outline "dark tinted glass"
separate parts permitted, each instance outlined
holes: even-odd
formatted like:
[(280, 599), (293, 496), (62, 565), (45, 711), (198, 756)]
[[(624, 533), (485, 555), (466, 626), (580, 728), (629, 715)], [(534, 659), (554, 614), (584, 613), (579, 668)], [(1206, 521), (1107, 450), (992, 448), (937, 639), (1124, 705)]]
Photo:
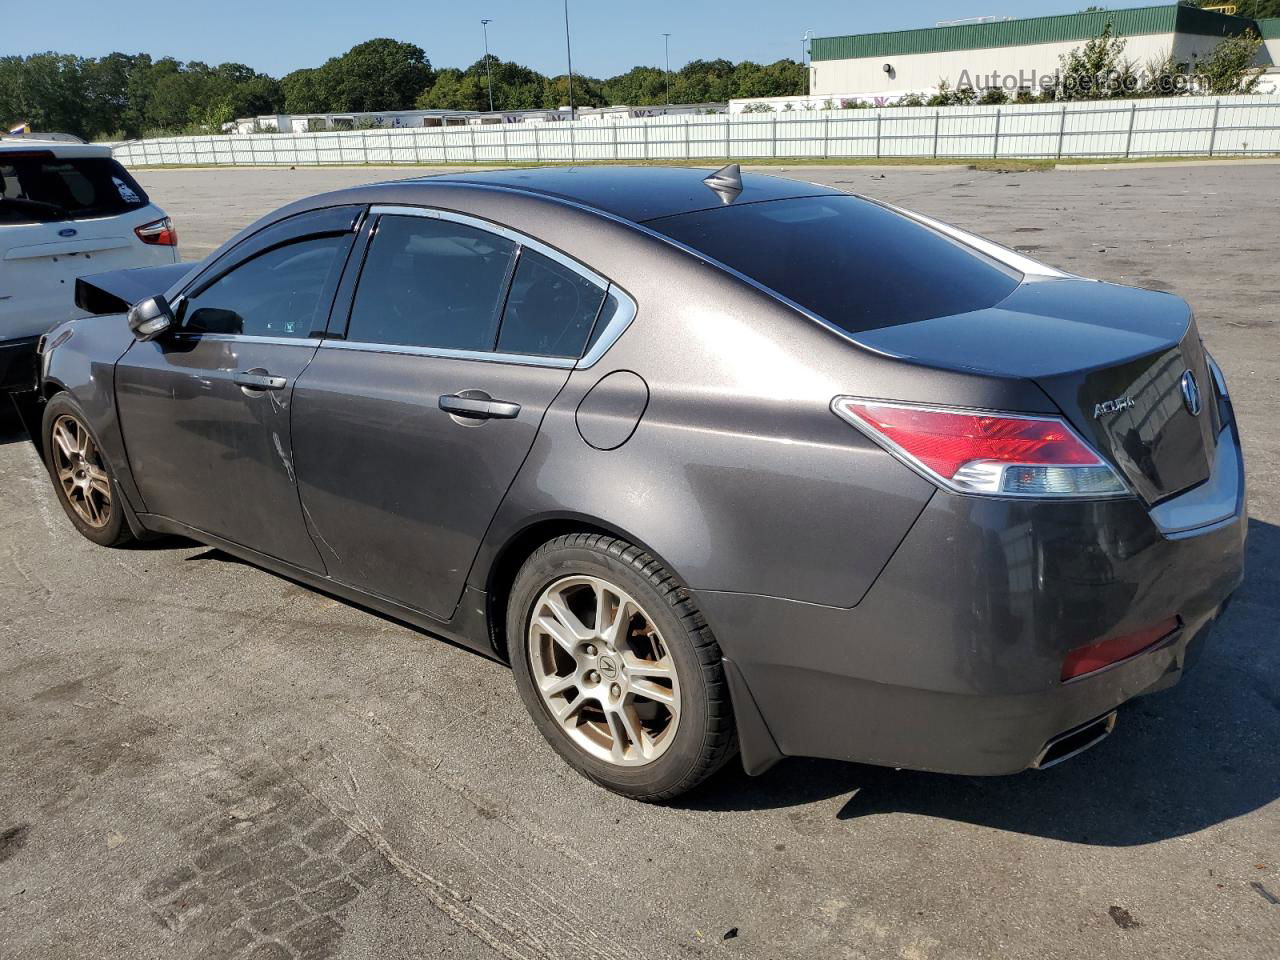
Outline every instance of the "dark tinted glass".
[(574, 358), (580, 358), (606, 293), (600, 287), (562, 264), (526, 248), (521, 252), (504, 312), (498, 346), (502, 352)]
[(116, 160), (104, 157), (56, 158), (52, 156), (13, 157), (0, 153), (0, 223), (42, 222), (116, 215), (146, 206), (149, 201), (144, 191)]
[(352, 238), (350, 234), (303, 240), (272, 249), (236, 267), (183, 303), (181, 325), (186, 331), (278, 337), (306, 337), (324, 325), (337, 281)]
[(853, 197), (813, 197), (718, 208), (652, 221), (647, 225), (722, 262), (851, 333), (990, 307), (1004, 298), (1020, 283), (1021, 276), (935, 231), (876, 204)]
[(468, 350), (493, 350), (496, 338), (500, 303), (516, 244), (494, 234), (454, 222), (410, 216), (384, 216), (380, 219), (361, 275), (352, 310), (347, 337), (351, 341)]

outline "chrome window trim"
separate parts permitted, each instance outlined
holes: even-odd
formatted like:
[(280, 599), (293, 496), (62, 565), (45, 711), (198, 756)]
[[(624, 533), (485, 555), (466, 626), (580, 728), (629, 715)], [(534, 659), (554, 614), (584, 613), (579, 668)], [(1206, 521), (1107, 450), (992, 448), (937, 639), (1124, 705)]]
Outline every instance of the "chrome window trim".
[(575, 367), (576, 361), (571, 358), (454, 349), (378, 343), (327, 338), (320, 342), (322, 347), (360, 352), (418, 356), (445, 359), (456, 359), (496, 363), (557, 368), (568, 370)]
[(318, 346), (323, 341), (319, 338), (311, 336), (299, 337), (282, 337), (238, 334), (210, 333), (195, 331), (186, 331), (179, 329), (170, 334), (173, 338), (187, 340), (205, 340), (215, 342), (239, 342), (267, 344)]
[[(574, 365), (579, 369), (588, 369), (600, 360), (631, 324), (638, 312), (638, 307), (633, 298), (615, 285), (610, 284), (606, 291), (605, 302), (612, 298), (617, 300), (618, 306), (604, 330), (591, 347)], [(606, 305), (602, 303), (601, 311)]]
[(638, 306), (630, 295), (602, 275), (557, 249), (506, 226), (474, 216), (437, 208), (392, 204), (376, 204), (369, 207), (368, 216), (411, 216), (455, 222), (502, 237), (522, 248), (528, 248), (567, 268), (600, 288), (604, 293), (601, 310), (610, 297), (617, 302), (617, 307), (607, 325), (586, 353), (579, 358), (546, 356), (489, 351), (462, 350), (326, 338), (323, 345), (344, 349), (421, 356), (568, 369), (587, 369), (597, 363), (628, 328), (638, 313)]

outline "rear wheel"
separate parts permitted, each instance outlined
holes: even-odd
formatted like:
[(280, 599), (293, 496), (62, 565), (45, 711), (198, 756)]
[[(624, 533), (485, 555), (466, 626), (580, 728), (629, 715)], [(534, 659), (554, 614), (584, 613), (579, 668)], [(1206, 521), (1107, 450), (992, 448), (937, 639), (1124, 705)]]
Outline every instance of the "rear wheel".
[(42, 425), (46, 465), (54, 484), (57, 497), (65, 512), (78, 531), (89, 540), (104, 546), (119, 546), (133, 539), (123, 515), (117, 486), (102, 456), (99, 444), (78, 404), (65, 394), (57, 394), (46, 405)]
[(733, 755), (736, 741), (719, 648), (687, 591), (655, 558), (625, 541), (597, 534), (572, 534), (544, 544), (525, 562), (513, 585), (507, 623), (508, 645), (519, 692), (541, 733), (570, 765), (597, 783), (632, 798), (651, 801), (670, 799), (698, 785)]

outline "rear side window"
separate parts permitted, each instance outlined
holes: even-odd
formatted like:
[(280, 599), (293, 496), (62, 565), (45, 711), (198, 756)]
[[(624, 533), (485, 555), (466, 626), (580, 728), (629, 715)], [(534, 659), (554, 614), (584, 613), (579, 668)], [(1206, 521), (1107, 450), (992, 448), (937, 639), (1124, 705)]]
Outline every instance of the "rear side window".
[(347, 334), (348, 341), (492, 352), (497, 336), (500, 309), (515, 254), (515, 243), (489, 232), (451, 221), (411, 216), (384, 215), (379, 221), (365, 261), (353, 304)]
[(0, 154), (0, 224), (51, 222), (118, 215), (147, 206), (149, 201), (144, 191), (118, 162), (108, 157), (79, 157), (59, 158), (50, 153), (38, 151), (27, 154)]
[(851, 333), (992, 307), (1013, 291), (1022, 276), (926, 226), (874, 203), (850, 196), (824, 196), (733, 205), (649, 221), (646, 225), (723, 263)]
[(340, 273), (353, 237), (349, 234), (304, 239), (270, 249), (238, 265), (195, 294), (184, 300), (179, 320), (182, 330), (193, 333), (210, 333), (267, 337), (305, 338), (324, 326)]
[(603, 304), (605, 292), (601, 287), (562, 264), (527, 248), (521, 251), (504, 312), (498, 344), (499, 352), (569, 358), (580, 358)]

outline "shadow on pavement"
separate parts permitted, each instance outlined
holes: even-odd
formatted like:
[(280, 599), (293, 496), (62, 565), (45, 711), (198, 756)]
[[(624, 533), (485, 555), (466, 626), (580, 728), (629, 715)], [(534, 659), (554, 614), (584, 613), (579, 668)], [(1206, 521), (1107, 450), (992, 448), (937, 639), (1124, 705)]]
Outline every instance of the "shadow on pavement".
[(1092, 750), (1051, 770), (993, 778), (947, 776), (828, 761), (790, 759), (759, 778), (747, 778), (734, 764), (703, 789), (675, 805), (701, 809), (746, 810), (791, 807), (853, 793), (835, 815), (848, 822), (880, 814), (912, 814), (1084, 844), (1129, 847), (1196, 832), (1268, 805), (1280, 797), (1280, 645), (1275, 624), (1280, 612), (1280, 527), (1255, 520), (1250, 522), (1247, 576), (1229, 611), (1222, 617), (1196, 667), (1173, 689), (1123, 706), (1115, 733)]
[[(789, 758), (758, 779), (745, 776), (735, 760), (706, 786), (671, 804), (676, 808), (739, 811), (795, 807), (851, 794), (834, 817), (847, 822), (881, 814), (912, 814), (1077, 843), (1107, 846), (1138, 845), (1193, 833), (1264, 807), (1280, 797), (1280, 651), (1275, 624), (1280, 615), (1280, 527), (1253, 519), (1250, 523), (1246, 579), (1229, 611), (1221, 619), (1194, 669), (1173, 689), (1122, 706), (1115, 734), (1090, 751), (1051, 770), (990, 778), (940, 775), (824, 760)], [(188, 557), (186, 561), (244, 562), (218, 549), (210, 548)], [(192, 545), (174, 537), (174, 546)]]

